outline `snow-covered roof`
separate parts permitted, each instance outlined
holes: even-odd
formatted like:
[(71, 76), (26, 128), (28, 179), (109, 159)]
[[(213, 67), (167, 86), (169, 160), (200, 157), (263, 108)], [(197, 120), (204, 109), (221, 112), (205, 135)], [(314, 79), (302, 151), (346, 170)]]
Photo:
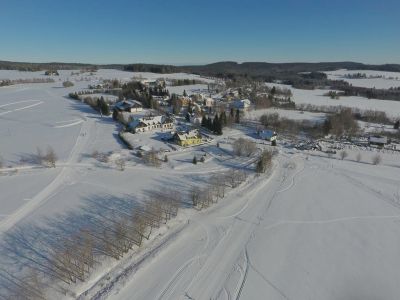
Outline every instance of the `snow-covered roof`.
[(259, 134), (260, 138), (265, 139), (266, 139), (270, 140), (272, 137), (277, 136), (277, 133), (275, 131), (269, 130), (263, 130), (259, 132)]
[(237, 108), (245, 108), (250, 106), (251, 105), (251, 101), (248, 99), (240, 99), (238, 100), (234, 100), (233, 102), (233, 106)]
[(128, 127), (131, 128), (141, 127), (145, 127), (153, 125), (169, 123), (172, 123), (172, 120), (166, 116), (165, 115), (161, 115), (159, 116), (153, 116), (140, 118), (136, 118), (132, 120), (133, 121), (129, 123)]
[(133, 108), (138, 108), (143, 106), (142, 103), (136, 100), (122, 100), (124, 101), (117, 102), (115, 105), (116, 107), (120, 109)]
[(387, 137), (385, 136), (370, 136), (369, 138), (369, 142), (371, 143), (386, 144), (387, 142)]
[(184, 131), (176, 132), (176, 135), (179, 140), (186, 140), (192, 138), (201, 138), (201, 136), (198, 130), (197, 129), (193, 129), (193, 130)]

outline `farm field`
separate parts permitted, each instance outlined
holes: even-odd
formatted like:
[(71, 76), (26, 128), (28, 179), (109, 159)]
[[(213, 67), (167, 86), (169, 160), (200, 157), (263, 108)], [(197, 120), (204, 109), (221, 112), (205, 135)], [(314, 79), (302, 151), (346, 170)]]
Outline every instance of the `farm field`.
[(389, 116), (393, 118), (400, 118), (400, 102), (398, 101), (383, 100), (377, 99), (368, 99), (363, 97), (353, 96), (343, 96), (338, 99), (331, 99), (330, 97), (324, 96), (329, 90), (323, 90), (319, 89), (309, 90), (296, 89), (288, 85), (272, 83), (266, 83), (269, 87), (275, 86), (277, 87), (288, 88), (292, 91), (293, 95), (292, 100), (298, 105), (305, 104), (309, 104), (317, 106), (339, 106), (352, 108), (356, 108), (362, 110), (370, 110), (383, 111)]

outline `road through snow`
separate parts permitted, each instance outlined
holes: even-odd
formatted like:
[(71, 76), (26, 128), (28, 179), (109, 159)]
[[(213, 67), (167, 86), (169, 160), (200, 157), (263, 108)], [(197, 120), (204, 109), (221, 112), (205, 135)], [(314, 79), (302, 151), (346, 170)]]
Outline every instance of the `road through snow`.
[[(255, 180), (259, 183), (244, 186), (243, 195), (231, 196), (235, 199), (225, 199), (209, 212), (201, 212), (192, 219), (189, 225), (177, 240), (156, 257), (152, 263), (137, 272), (125, 288), (118, 295), (113, 295), (110, 299), (213, 299), (217, 296), (238, 298), (240, 288), (244, 280), (236, 282), (236, 293), (224, 285), (227, 280), (232, 269), (245, 254), (246, 245), (254, 230), (265, 216), (268, 208), (273, 200), (277, 191), (289, 183), (281, 181), (283, 170), (278, 166), (275, 173), (269, 179), (261, 178)], [(244, 277), (247, 272), (243, 272)]]

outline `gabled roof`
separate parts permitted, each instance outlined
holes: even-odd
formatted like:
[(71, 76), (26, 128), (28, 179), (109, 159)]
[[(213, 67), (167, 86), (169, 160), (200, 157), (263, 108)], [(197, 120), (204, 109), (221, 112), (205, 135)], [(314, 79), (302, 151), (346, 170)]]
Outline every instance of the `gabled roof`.
[(369, 136), (368, 141), (369, 139), (369, 142), (373, 143), (386, 144), (387, 142), (387, 137), (385, 136)]
[(122, 100), (124, 101), (117, 102), (115, 105), (115, 107), (122, 110), (126, 109), (135, 108), (142, 108), (143, 106), (139, 101), (135, 100)]
[(164, 115), (159, 115), (161, 116), (156, 116), (137, 118), (133, 119), (132, 122), (129, 123), (128, 127), (131, 128), (140, 128), (149, 126), (154, 125), (170, 123), (173, 123), (172, 119)]
[(176, 138), (177, 138), (182, 141), (192, 138), (201, 138), (201, 136), (198, 130), (197, 129), (193, 129), (193, 130), (184, 131), (176, 132), (175, 134)]

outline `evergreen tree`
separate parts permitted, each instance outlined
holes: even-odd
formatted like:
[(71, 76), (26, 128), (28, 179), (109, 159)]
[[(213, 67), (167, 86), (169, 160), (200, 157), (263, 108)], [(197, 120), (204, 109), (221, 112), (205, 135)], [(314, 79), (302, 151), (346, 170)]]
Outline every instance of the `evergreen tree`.
[(212, 126), (213, 126), (211, 118), (207, 118), (206, 121), (206, 128), (210, 130), (212, 130)]
[(217, 113), (214, 117), (212, 124), (212, 131), (216, 133), (217, 131), (218, 126), (219, 122), (218, 114)]
[(197, 164), (197, 160), (196, 156), (194, 156), (192, 162), (193, 164)]
[(220, 115), (220, 120), (222, 124), (222, 126), (226, 126), (227, 124), (227, 117), (225, 111), (223, 111)]
[(399, 129), (400, 125), (400, 120), (397, 120), (394, 125), (394, 129)]
[(117, 121), (118, 119), (119, 112), (115, 109), (114, 108), (112, 116), (113, 120)]
[(208, 117), (204, 116), (203, 116), (201, 121), (201, 125), (202, 127), (206, 127), (207, 122), (206, 118)]
[(230, 110), (230, 117), (233, 121), (234, 115), (234, 110), (232, 107)]
[(187, 95), (186, 90), (183, 91), (183, 96), (186, 97)]
[(236, 111), (235, 119), (235, 123), (240, 123), (240, 112), (238, 108)]
[(222, 135), (222, 123), (220, 118), (218, 118), (218, 115), (216, 115), (214, 121), (214, 132), (218, 135)]

